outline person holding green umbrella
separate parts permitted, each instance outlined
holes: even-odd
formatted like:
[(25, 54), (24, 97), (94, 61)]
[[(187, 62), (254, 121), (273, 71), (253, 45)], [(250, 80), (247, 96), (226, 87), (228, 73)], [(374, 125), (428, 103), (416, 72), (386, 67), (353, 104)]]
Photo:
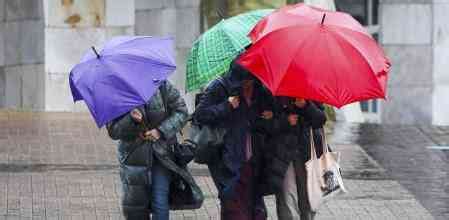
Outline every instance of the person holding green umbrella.
[(255, 131), (255, 123), (264, 120), (261, 116), (266, 108), (265, 103), (267, 95), (261, 85), (250, 73), (234, 62), (238, 55), (250, 46), (251, 42), (247, 35), (256, 23), (266, 15), (274, 11), (268, 9), (248, 12), (222, 21), (203, 34), (194, 44), (187, 61), (187, 91), (192, 91), (201, 88), (213, 80), (207, 87), (203, 95), (198, 100), (198, 105), (194, 114), (193, 121), (201, 125), (208, 125), (212, 127), (221, 127), (226, 129), (225, 141), (220, 151), (216, 156), (217, 160), (207, 163), (210, 172), (219, 193), (221, 209), (221, 219), (238, 220), (265, 220), (267, 216), (262, 191), (258, 185), (261, 167), (261, 150), (263, 139), (263, 135)]
[(271, 9), (262, 9), (248, 12), (226, 19), (224, 19), (207, 31), (196, 40), (188, 56), (187, 65), (186, 90), (189, 92), (202, 88), (211, 81), (229, 70), (229, 67), (232, 60), (243, 51), (245, 47), (249, 45), (251, 41), (247, 36), (250, 31), (260, 19), (274, 11)]
[(214, 160), (208, 161), (207, 165), (217, 190), (220, 201), (221, 219), (226, 220), (266, 220), (267, 216), (263, 196), (269, 193), (263, 184), (262, 177), (265, 162), (263, 153), (265, 146), (265, 134), (264, 129), (271, 119), (272, 115), (271, 97), (261, 83), (245, 69), (235, 62), (232, 62), (230, 69), (224, 76), (211, 82), (207, 87), (204, 94), (201, 98), (193, 116), (194, 123), (211, 127), (225, 129), (223, 140), (217, 151), (210, 151)]

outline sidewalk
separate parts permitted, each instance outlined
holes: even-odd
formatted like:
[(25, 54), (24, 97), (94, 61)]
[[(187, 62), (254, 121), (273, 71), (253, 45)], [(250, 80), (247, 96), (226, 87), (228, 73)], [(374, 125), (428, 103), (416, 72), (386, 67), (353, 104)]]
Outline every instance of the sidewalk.
[[(119, 204), (120, 190), (115, 153), (115, 143), (108, 138), (104, 129), (98, 130), (88, 115), (79, 113), (34, 113), (4, 112), (0, 111), (0, 220), (7, 219), (122, 219)], [(333, 200), (323, 206), (318, 214), (318, 219), (433, 219), (429, 212), (416, 200), (414, 196), (397, 182), (389, 177), (388, 173), (359, 146), (351, 143), (333, 145), (334, 150), (342, 152), (342, 166), (345, 183), (349, 193)], [(179, 211), (171, 213), (171, 219), (218, 219), (219, 209), (215, 188), (204, 166), (192, 164), (191, 169), (206, 196), (206, 201), (201, 209), (193, 211)], [(274, 198), (268, 197), (267, 202), (269, 209), (270, 219), (276, 219)]]

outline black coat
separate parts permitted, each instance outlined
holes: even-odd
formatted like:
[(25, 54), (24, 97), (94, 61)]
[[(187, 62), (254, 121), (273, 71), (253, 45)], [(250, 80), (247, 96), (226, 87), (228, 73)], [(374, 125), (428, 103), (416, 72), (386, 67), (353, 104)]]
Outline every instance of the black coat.
[[(174, 210), (183, 209), (191, 209), (200, 208), (204, 199), (203, 193), (189, 172), (184, 168), (174, 162), (173, 145), (176, 141), (176, 133), (180, 131), (185, 124), (188, 115), (186, 104), (176, 88), (168, 82), (161, 85), (161, 90), (156, 92), (150, 100), (144, 105), (139, 108), (143, 114), (146, 124), (152, 128), (156, 128), (160, 131), (162, 135), (161, 139), (155, 142), (145, 141), (138, 138), (138, 134), (144, 131), (144, 127), (134, 122), (129, 113), (111, 122), (106, 126), (111, 139), (120, 140), (118, 146), (118, 157), (120, 165), (120, 175), (124, 196), (122, 196), (122, 204), (124, 213), (138, 211), (136, 210), (146, 211), (151, 207), (149, 195), (150, 196), (151, 183), (148, 177), (148, 173), (151, 169), (153, 158), (157, 158), (161, 164), (170, 170), (174, 177), (170, 185), (170, 208)], [(164, 106), (162, 91), (165, 91), (166, 106)]]
[[(264, 178), (267, 182), (267, 194), (274, 193), (282, 190), (283, 181), (289, 164), (294, 161), (298, 164), (303, 164), (310, 159), (310, 129), (313, 129), (314, 141), (318, 156), (322, 155), (322, 151), (321, 129), (326, 122), (326, 118), (323, 107), (312, 102), (310, 102), (302, 109), (295, 108), (293, 109), (288, 109), (281, 107), (276, 109), (274, 118), (270, 124), (264, 129), (271, 134), (267, 139), (267, 143), (265, 150), (265, 161), (267, 161), (267, 165), (264, 170)], [(299, 121), (297, 126), (292, 126), (288, 124), (287, 118), (289, 113), (295, 113), (299, 115)], [(279, 103), (275, 106), (282, 106)]]
[(233, 63), (228, 74), (222, 77), (223, 84), (216, 80), (214, 81), (206, 88), (205, 93), (201, 98), (194, 114), (194, 122), (201, 124), (205, 124), (214, 127), (224, 127), (227, 131), (224, 137), (224, 144), (217, 153), (216, 158), (213, 163), (208, 164), (211, 175), (219, 192), (219, 197), (224, 199), (233, 197), (234, 187), (240, 177), (240, 169), (244, 161), (245, 157), (246, 134), (251, 133), (252, 137), (253, 156), (251, 162), (254, 165), (256, 177), (260, 172), (259, 167), (260, 159), (262, 155), (260, 150), (263, 144), (264, 138), (263, 134), (259, 132), (257, 126), (262, 119), (260, 117), (262, 111), (268, 108), (271, 102), (267, 100), (268, 95), (266, 90), (259, 83), (255, 83), (252, 105), (248, 106), (241, 97), (240, 105), (237, 109), (233, 109), (227, 100), (229, 96), (236, 95), (241, 89), (241, 81), (250, 74), (247, 71), (237, 64)]

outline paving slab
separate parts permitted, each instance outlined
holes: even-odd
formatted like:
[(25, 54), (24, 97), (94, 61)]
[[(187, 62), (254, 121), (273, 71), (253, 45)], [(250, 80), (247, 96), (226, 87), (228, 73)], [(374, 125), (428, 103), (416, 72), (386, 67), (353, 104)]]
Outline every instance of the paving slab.
[[(0, 220), (5, 219), (123, 219), (119, 201), (121, 193), (116, 156), (116, 143), (108, 138), (105, 130), (97, 128), (87, 113), (39, 113), (0, 111)], [(436, 212), (444, 209), (444, 200), (435, 200), (433, 206), (428, 206), (419, 199), (413, 188), (407, 187), (407, 181), (417, 181), (421, 178), (397, 178), (399, 174), (389, 166), (395, 161), (388, 162), (390, 157), (402, 157), (399, 149), (388, 152), (389, 156), (381, 155), (377, 150), (384, 146), (396, 147), (395, 141), (402, 140), (402, 143), (436, 144), (446, 141), (445, 135), (449, 135), (449, 129), (424, 127), (401, 127), (395, 128), (397, 135), (374, 142), (382, 134), (393, 132), (387, 126), (385, 131), (371, 125), (362, 129), (360, 125), (343, 125), (337, 124), (329, 139), (334, 150), (342, 153), (342, 166), (345, 183), (348, 193), (337, 197), (323, 205), (317, 216), (317, 220), (328, 219), (435, 219), (444, 219)], [(204, 205), (199, 210), (171, 211), (171, 219), (219, 219), (219, 203), (217, 199), (217, 191), (205, 165), (191, 164), (190, 168), (196, 180), (205, 194)], [(277, 219), (275, 211), (275, 201), (273, 195), (265, 198), (269, 213), (269, 219)], [(434, 179), (429, 178), (427, 193), (441, 193), (442, 189), (435, 189)], [(364, 130), (372, 131), (374, 137), (359, 138)], [(446, 155), (430, 159), (448, 160)], [(411, 167), (402, 158), (399, 163)], [(413, 136), (414, 141), (410, 140), (409, 134)], [(422, 181), (426, 180), (428, 176), (423, 176)], [(414, 148), (410, 148), (410, 152), (415, 152)], [(404, 168), (403, 173), (410, 172)], [(429, 168), (441, 169), (437, 166)], [(417, 159), (417, 163), (423, 162)]]

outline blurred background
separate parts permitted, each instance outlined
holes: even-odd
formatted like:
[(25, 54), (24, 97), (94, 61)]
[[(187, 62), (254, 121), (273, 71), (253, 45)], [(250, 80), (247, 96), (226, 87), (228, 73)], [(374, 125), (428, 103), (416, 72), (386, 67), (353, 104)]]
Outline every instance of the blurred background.
[[(142, 35), (165, 36), (170, 35), (176, 37), (177, 61), (177, 69), (170, 79), (181, 91), (185, 91), (185, 65), (186, 57), (195, 39), (204, 31), (219, 21), (222, 17), (229, 17), (250, 10), (264, 8), (277, 8), (286, 4), (304, 2), (299, 0), (0, 0), (0, 108), (9, 108), (28, 111), (64, 111), (75, 112), (87, 110), (83, 103), (73, 103), (68, 84), (68, 73), (86, 51), (93, 45), (98, 47), (107, 40), (118, 35)], [(383, 46), (393, 65), (390, 75), (387, 100), (374, 100), (355, 104), (336, 111), (338, 120), (353, 122), (369, 122), (389, 124), (418, 124), (449, 125), (449, 115), (446, 110), (449, 106), (449, 4), (448, 0), (305, 0), (306, 3), (312, 4), (349, 13), (365, 26), (377, 41)], [(193, 110), (193, 94), (185, 94), (190, 110)]]

